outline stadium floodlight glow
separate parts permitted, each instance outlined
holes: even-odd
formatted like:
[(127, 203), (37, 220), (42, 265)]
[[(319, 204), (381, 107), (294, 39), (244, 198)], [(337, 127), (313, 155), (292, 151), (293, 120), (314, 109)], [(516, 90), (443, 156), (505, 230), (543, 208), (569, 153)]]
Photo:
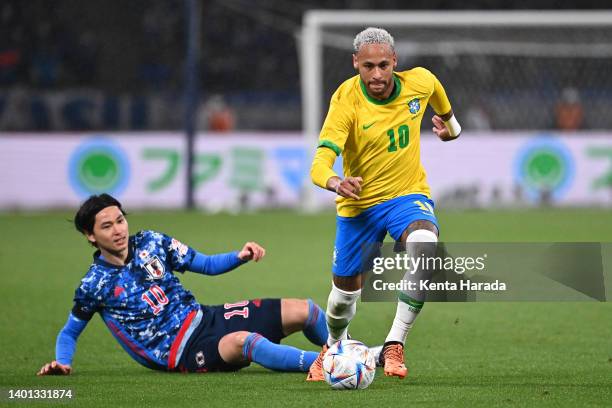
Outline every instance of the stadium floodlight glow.
[[(434, 57), (445, 58), (447, 62), (459, 56), (469, 56), (472, 62), (481, 57), (481, 68), (486, 70), (486, 59), (514, 58), (519, 70), (523, 68), (525, 77), (529, 75), (527, 59), (543, 61), (556, 60), (558, 64), (565, 64), (559, 71), (572, 69), (566, 67), (570, 60), (577, 71), (590, 66), (592, 60), (601, 65), (603, 60), (612, 58), (612, 10), (582, 11), (573, 10), (553, 11), (534, 10), (526, 11), (444, 11), (368, 10), (310, 10), (304, 14), (301, 34), (300, 55), (303, 132), (306, 144), (314, 151), (329, 97), (342, 80), (351, 76), (350, 54), (354, 35), (360, 30), (369, 26), (387, 27), (395, 38), (395, 47), (399, 57), (420, 58)], [(316, 208), (314, 197), (315, 187), (306, 179), (303, 197), (303, 210), (312, 211)], [(605, 61), (600, 69), (602, 78), (592, 78), (594, 82), (601, 82), (608, 71)], [(335, 51), (338, 55), (336, 64), (328, 66), (329, 55)], [(518, 124), (517, 129), (535, 128), (544, 125), (536, 124)], [(514, 119), (509, 118), (498, 129), (512, 130), (508, 124)], [(324, 79), (331, 75), (329, 71), (338, 71), (338, 75), (331, 80)], [(475, 74), (470, 78), (475, 88), (479, 72)], [(437, 74), (439, 68), (426, 66)], [(400, 69), (409, 69), (400, 63)], [(458, 102), (457, 108), (466, 108)], [(606, 104), (602, 101), (597, 108)], [(517, 82), (524, 78), (516, 77)]]

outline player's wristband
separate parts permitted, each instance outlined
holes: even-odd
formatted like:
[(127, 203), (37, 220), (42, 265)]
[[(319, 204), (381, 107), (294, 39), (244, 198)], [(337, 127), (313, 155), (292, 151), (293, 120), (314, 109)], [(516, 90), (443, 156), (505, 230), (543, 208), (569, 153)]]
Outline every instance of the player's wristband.
[(459, 123), (453, 114), (449, 120), (444, 122), (445, 125), (448, 130), (451, 137), (456, 137), (460, 134), (462, 129)]

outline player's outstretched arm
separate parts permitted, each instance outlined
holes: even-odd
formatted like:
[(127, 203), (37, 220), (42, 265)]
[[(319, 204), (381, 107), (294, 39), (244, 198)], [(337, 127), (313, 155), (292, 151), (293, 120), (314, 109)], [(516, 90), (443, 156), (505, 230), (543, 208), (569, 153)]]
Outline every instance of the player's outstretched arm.
[(53, 361), (42, 366), (42, 367), (37, 373), (38, 376), (53, 375), (68, 375), (71, 373), (72, 369), (70, 365), (65, 365), (60, 363), (55, 360)]
[(435, 134), (443, 141), (445, 142), (454, 140), (459, 137), (462, 128), (454, 116), (452, 109), (451, 111), (444, 115), (440, 116), (436, 115), (432, 117), (432, 122), (434, 126), (432, 129)]
[(77, 340), (89, 321), (80, 319), (75, 316), (71, 313), (68, 318), (67, 322), (58, 335), (56, 343), (56, 360), (46, 364), (36, 373), (40, 376), (47, 375), (66, 375), (70, 374), (72, 370), (71, 365), (73, 356), (76, 349)]
[(219, 275), (226, 273), (251, 260), (257, 262), (263, 258), (266, 252), (264, 248), (255, 242), (247, 242), (241, 250), (227, 253), (208, 255), (202, 253), (196, 252), (192, 259), (184, 266), (185, 270), (211, 276)]

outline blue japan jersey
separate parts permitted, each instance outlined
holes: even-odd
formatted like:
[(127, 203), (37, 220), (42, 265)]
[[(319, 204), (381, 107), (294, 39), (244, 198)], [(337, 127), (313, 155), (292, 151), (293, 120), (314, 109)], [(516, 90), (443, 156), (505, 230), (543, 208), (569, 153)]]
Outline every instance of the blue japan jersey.
[(128, 353), (138, 362), (149, 368), (160, 369), (167, 369), (172, 352), (176, 353), (177, 346), (174, 340), (181, 340), (185, 332), (183, 325), (187, 326), (200, 310), (200, 306), (190, 291), (186, 290), (172, 271), (184, 272), (196, 253), (192, 248), (164, 234), (152, 231), (141, 231), (129, 238), (129, 254), (125, 266), (113, 265), (101, 259), (99, 251), (94, 254), (94, 261), (75, 293), (73, 315), (82, 320), (90, 320), (94, 313), (98, 312), (114, 336)]

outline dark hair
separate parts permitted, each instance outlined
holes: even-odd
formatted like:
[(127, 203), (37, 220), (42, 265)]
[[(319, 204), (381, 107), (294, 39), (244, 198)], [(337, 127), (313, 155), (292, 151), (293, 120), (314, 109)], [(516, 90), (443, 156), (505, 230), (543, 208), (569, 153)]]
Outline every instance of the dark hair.
[(120, 202), (109, 194), (103, 193), (103, 194), (90, 196), (80, 207), (75, 216), (74, 221), (75, 227), (79, 232), (84, 234), (88, 233), (92, 233), (95, 222), (95, 218), (98, 213), (106, 207), (117, 206), (125, 216), (125, 213)]

